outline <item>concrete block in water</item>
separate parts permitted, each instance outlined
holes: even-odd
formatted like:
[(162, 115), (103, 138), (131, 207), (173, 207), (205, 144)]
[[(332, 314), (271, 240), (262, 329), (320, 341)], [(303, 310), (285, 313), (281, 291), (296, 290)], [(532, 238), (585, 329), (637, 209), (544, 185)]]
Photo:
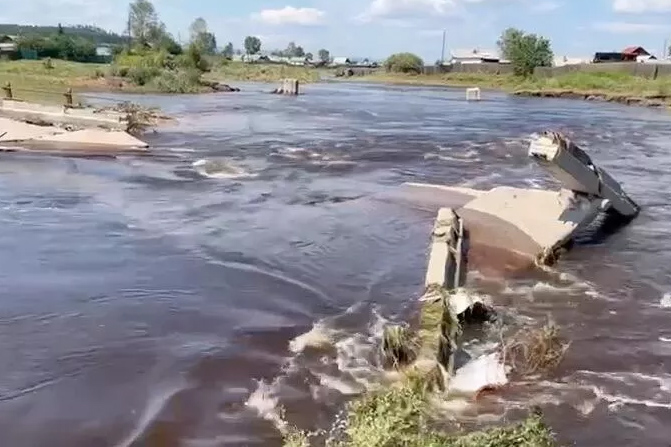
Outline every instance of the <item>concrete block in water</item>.
[(474, 88), (467, 88), (466, 91), (466, 99), (469, 101), (480, 101), (481, 99), (481, 92), (480, 88), (476, 87), (472, 87)]
[(281, 83), (281, 88), (275, 89), (272, 93), (278, 94), (293, 95), (299, 95), (299, 81), (296, 79), (291, 79), (283, 79)]

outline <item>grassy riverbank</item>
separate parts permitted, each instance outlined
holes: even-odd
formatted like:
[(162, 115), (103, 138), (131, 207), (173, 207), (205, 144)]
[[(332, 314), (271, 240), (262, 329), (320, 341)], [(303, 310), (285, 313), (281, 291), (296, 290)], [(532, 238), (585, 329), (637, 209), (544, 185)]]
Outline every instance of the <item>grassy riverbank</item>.
[[(0, 61), (0, 85), (11, 83), (14, 97), (23, 100), (47, 103), (62, 103), (64, 99), (63, 93), (69, 88), (73, 89), (77, 101), (76, 92), (81, 91), (152, 93), (191, 93), (213, 91), (205, 85), (199, 87), (197, 81), (190, 79), (180, 79), (182, 74), (190, 75), (189, 71), (167, 71), (157, 76), (154, 82), (148, 82), (140, 86), (132, 80), (142, 75), (141, 70), (151, 69), (144, 64), (139, 68), (131, 66), (72, 62), (55, 60), (38, 60)], [(235, 62), (225, 62), (220, 58), (210, 59), (211, 70), (202, 75), (202, 80), (231, 83), (242, 81), (274, 82), (286, 78), (295, 78), (304, 83), (315, 82), (320, 79), (320, 71), (313, 68), (278, 65), (250, 64)], [(0, 95), (4, 96), (4, 91), (0, 91)]]
[[(96, 87), (104, 85), (104, 76), (109, 66), (100, 64), (89, 64), (57, 60), (53, 60), (50, 64), (44, 61), (24, 60), (17, 61), (0, 61), (0, 85), (11, 84), (13, 96), (17, 99), (49, 103), (63, 103), (64, 99), (63, 93), (70, 87), (75, 93), (83, 87)], [(4, 97), (4, 90), (0, 94)]]
[(521, 78), (510, 75), (498, 75), (462, 73), (450, 73), (431, 75), (411, 75), (382, 73), (356, 78), (358, 80), (393, 84), (437, 86), (474, 87), (499, 89), (519, 95), (546, 97), (561, 97), (600, 100), (648, 105), (671, 105), (671, 76), (651, 80), (622, 73), (592, 73), (576, 72), (550, 78)]
[(204, 76), (205, 79), (223, 82), (248, 81), (269, 82), (274, 82), (286, 78), (293, 78), (297, 79), (302, 83), (310, 83), (319, 81), (322, 73), (317, 69), (309, 67), (291, 66), (276, 64), (247, 64), (240, 62), (233, 62), (229, 61), (215, 60), (212, 65), (212, 70)]

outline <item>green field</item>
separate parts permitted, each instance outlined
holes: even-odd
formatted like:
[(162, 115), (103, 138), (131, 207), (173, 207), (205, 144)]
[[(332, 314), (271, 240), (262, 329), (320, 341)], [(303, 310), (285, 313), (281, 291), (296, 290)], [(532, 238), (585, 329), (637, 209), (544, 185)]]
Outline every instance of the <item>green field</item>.
[(294, 78), (303, 83), (319, 82), (321, 75), (320, 70), (311, 67), (291, 66), (275, 64), (248, 64), (240, 62), (224, 62), (219, 59), (212, 62), (212, 71), (205, 74), (204, 78), (223, 82), (234, 81), (247, 81), (274, 82), (286, 78)]
[(460, 73), (451, 73), (431, 75), (410, 75), (386, 73), (379, 73), (359, 78), (348, 78), (364, 81), (410, 85), (455, 86), (489, 88), (499, 89), (513, 93), (526, 92), (543, 93), (548, 96), (567, 94), (572, 94), (588, 96), (592, 95), (606, 98), (629, 98), (658, 99), (671, 104), (671, 77), (661, 77), (655, 80), (651, 80), (622, 73), (586, 73), (576, 72), (550, 78), (521, 78), (510, 75), (500, 75)]

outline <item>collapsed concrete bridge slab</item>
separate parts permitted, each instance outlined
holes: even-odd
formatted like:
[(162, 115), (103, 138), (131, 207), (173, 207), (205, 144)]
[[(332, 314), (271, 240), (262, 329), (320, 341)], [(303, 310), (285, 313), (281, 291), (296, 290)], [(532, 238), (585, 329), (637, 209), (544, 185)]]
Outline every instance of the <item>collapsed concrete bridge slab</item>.
[(113, 111), (101, 111), (91, 108), (73, 108), (36, 104), (13, 100), (1, 100), (0, 105), (0, 150), (9, 151), (23, 151), (82, 154), (113, 154), (131, 152), (146, 151), (148, 144), (127, 132), (127, 115)]
[(620, 185), (602, 169), (594, 165), (587, 153), (559, 133), (548, 131), (530, 143), (528, 155), (560, 182), (560, 190), (547, 190), (501, 186), (486, 190), (417, 183), (404, 184), (418, 195), (427, 194), (447, 206), (452, 207), (464, 221), (469, 234), (469, 257), (479, 263), (496, 262), (499, 268), (507, 271), (525, 268), (533, 264), (552, 264), (563, 250), (579, 235), (598, 230), (601, 215), (618, 224), (626, 224), (638, 215), (640, 208), (624, 191)]
[(397, 355), (404, 352), (402, 332), (395, 330), (385, 334), (383, 349), (387, 355), (405, 359), (413, 358), (412, 368), (421, 374), (426, 383), (450, 394), (478, 395), (482, 390), (490, 390), (505, 385), (510, 368), (501, 352), (486, 354), (458, 368), (454, 364), (462, 325), (490, 320), (493, 313), (479, 297), (462, 293), (469, 261), (476, 247), (486, 247), (491, 254), (492, 248), (508, 252), (530, 263), (545, 264), (555, 261), (559, 249), (581, 232), (595, 226), (598, 214), (605, 214), (623, 224), (636, 217), (641, 209), (606, 172), (594, 165), (589, 156), (562, 135), (554, 132), (546, 132), (530, 144), (529, 155), (561, 182), (562, 188), (556, 191), (506, 187), (497, 187), (487, 191), (437, 185), (407, 184), (421, 194), (447, 196), (448, 205), (439, 209), (432, 231), (423, 295), (419, 300), (420, 309), (418, 335), (406, 345), (416, 346), (416, 355)]

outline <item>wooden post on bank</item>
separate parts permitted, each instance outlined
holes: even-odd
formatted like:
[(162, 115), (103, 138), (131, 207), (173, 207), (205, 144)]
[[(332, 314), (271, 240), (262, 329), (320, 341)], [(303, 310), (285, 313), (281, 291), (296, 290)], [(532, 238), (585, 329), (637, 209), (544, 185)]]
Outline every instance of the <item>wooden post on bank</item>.
[(7, 82), (5, 86), (3, 86), (3, 90), (5, 91), (5, 99), (11, 100), (12, 98), (13, 100), (13, 94), (11, 84), (10, 82)]
[(64, 94), (65, 100), (65, 106), (68, 107), (72, 107), (73, 105), (73, 98), (72, 89), (70, 88), (68, 88)]

